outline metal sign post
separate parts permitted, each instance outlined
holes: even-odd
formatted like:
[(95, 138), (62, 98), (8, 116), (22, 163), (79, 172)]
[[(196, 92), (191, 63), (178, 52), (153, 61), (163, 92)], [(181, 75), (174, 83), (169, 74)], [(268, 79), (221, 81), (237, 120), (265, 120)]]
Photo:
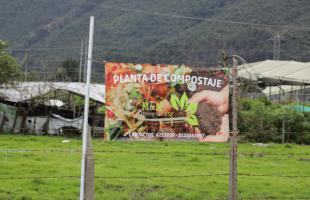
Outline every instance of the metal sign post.
[(90, 26), (89, 35), (88, 50), (87, 71), (87, 78), (85, 88), (85, 98), (84, 111), (83, 132), (83, 141), (82, 154), (81, 169), (80, 190), (80, 200), (85, 200), (85, 172), (86, 166), (85, 168), (86, 160), (87, 147), (88, 141), (87, 143), (88, 136), (87, 138), (88, 130), (88, 126), (89, 106), (89, 96), (90, 84), (91, 76), (92, 56), (93, 43), (94, 27), (94, 16), (90, 16)]
[(230, 167), (229, 186), (229, 200), (237, 200), (237, 135), (238, 131), (237, 124), (237, 96), (238, 92), (237, 77), (237, 68), (238, 62), (237, 58), (233, 55), (233, 66), (232, 70), (233, 84), (233, 95), (232, 99), (233, 103), (232, 107), (232, 134), (230, 138), (231, 149), (230, 152)]

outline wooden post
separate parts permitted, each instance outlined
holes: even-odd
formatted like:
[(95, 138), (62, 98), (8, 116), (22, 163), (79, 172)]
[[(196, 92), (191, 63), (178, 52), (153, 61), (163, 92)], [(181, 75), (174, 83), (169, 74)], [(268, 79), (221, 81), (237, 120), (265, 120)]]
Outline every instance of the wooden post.
[(72, 98), (73, 112), (73, 117), (75, 120), (76, 116), (76, 108), (75, 95), (73, 94)]
[(20, 105), (19, 103), (16, 109), (15, 116), (12, 128), (11, 132), (14, 133), (15, 131), (16, 124), (19, 112), (20, 112)]
[(271, 99), (271, 84), (269, 84), (269, 101), (273, 101)]
[(4, 111), (1, 119), (0, 126), (0, 131), (3, 131), (3, 127), (4, 125), (6, 112)]
[(72, 93), (68, 92), (68, 99), (67, 100), (68, 104), (68, 108), (67, 106), (68, 110), (71, 110), (72, 106), (71, 101), (71, 94)]
[(284, 144), (285, 140), (285, 119), (283, 115), (282, 126), (282, 144)]
[(238, 92), (237, 77), (237, 68), (238, 62), (237, 58), (233, 55), (233, 67), (232, 71), (233, 81), (233, 95), (232, 99), (233, 103), (232, 114), (232, 124), (233, 128), (232, 130), (232, 134), (230, 138), (231, 149), (230, 152), (230, 166), (229, 187), (229, 200), (237, 200), (237, 137), (236, 139), (238, 131), (237, 124), (237, 96)]
[[(27, 115), (28, 111), (27, 110), (27, 106), (24, 110), (23, 108), (22, 120), (21, 125), (21, 129), (20, 129), (22, 132), (22, 134), (28, 133), (27, 129), (26, 128), (26, 122), (28, 113)], [(19, 133), (21, 133), (20, 130)]]
[(302, 97), (302, 112), (304, 112), (305, 104), (305, 84), (303, 84)]
[(291, 85), (290, 98), (290, 103), (292, 103), (293, 95), (293, 85)]
[[(34, 118), (34, 126), (33, 130), (35, 135), (37, 135), (36, 122), (36, 115)], [(40, 133), (39, 132), (39, 134), (40, 134)]]
[(279, 90), (278, 99), (278, 103), (282, 102), (281, 101), (281, 91), (282, 93), (281, 88), (281, 83), (280, 81)]
[(96, 103), (92, 110), (92, 123), (91, 132), (91, 136), (94, 137), (94, 132), (95, 118), (95, 110), (97, 106), (97, 103)]
[(50, 123), (51, 111), (48, 111), (47, 117), (46, 128), (46, 135), (48, 135), (50, 130), (49, 127)]
[(299, 97), (299, 105), (301, 110), (302, 106), (302, 85), (300, 85), (300, 90), (299, 94), (300, 92)]

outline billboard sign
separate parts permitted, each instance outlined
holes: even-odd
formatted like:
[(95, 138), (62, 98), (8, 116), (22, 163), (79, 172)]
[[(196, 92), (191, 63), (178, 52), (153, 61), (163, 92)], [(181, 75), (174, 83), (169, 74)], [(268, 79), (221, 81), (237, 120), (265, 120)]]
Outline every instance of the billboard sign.
[(225, 71), (206, 68), (202, 70), (183, 65), (166, 65), (162, 64), (158, 65), (144, 64), (118, 63), (106, 63), (105, 68), (106, 100), (105, 123), (105, 139), (110, 140), (119, 139), (142, 140), (185, 140), (205, 142), (227, 142), (229, 135), (229, 119), (228, 115), (229, 101), (229, 94), (228, 77)]

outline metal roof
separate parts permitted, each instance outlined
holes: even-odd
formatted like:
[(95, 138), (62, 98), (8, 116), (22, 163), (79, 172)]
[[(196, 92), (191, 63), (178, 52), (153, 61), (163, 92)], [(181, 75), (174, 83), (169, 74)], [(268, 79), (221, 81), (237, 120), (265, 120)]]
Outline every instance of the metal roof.
[[(76, 82), (19, 82), (12, 85), (8, 85), (0, 87), (0, 99), (11, 102), (20, 102), (28, 100), (48, 93), (52, 91), (58, 90), (62, 90), (74, 93), (79, 95), (84, 96), (86, 91), (84, 83)], [(105, 84), (90, 84), (90, 99), (103, 103), (105, 102)]]
[(249, 63), (238, 66), (238, 76), (247, 79), (255, 81), (262, 80), (273, 82), (284, 82), (290, 84), (310, 84), (310, 62), (285, 61), (266, 60), (261, 62)]

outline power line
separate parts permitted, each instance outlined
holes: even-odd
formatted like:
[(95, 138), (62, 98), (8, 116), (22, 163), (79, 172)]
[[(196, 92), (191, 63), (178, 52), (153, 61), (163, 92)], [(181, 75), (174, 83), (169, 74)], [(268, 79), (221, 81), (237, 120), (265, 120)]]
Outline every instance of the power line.
[[(244, 25), (257, 27), (261, 27), (265, 28), (266, 27), (271, 28), (275, 28), (292, 29), (309, 31), (310, 30), (310, 26), (286, 25), (270, 24), (260, 23), (246, 22), (230, 20), (220, 19), (213, 19), (201, 17), (190, 16), (175, 14), (171, 14), (155, 11), (137, 9), (125, 7), (122, 7), (118, 5), (110, 5), (103, 3), (100, 4), (96, 3), (89, 2), (85, 2), (85, 4), (92, 5), (102, 8), (109, 8), (128, 11), (144, 14), (172, 18), (183, 19), (197, 21), (203, 21), (215, 23), (229, 24), (240, 25)], [(45, 18), (49, 20), (53, 20), (55, 18)]]
[[(64, 50), (81, 49), (81, 47), (70, 46), (66, 47), (61, 47), (53, 46), (51, 47), (42, 46), (38, 47), (24, 48), (14, 47), (10, 48), (10, 50), (17, 51), (31, 51), (35, 50), (36, 51), (53, 50)], [(95, 45), (94, 47), (95, 49), (99, 49), (107, 51), (137, 51), (137, 49), (132, 49), (117, 47), (109, 47), (108, 49), (104, 49), (100, 48), (103, 47), (107, 48), (107, 46), (105, 45)], [(145, 51), (148, 50), (147, 48), (143, 49), (144, 48), (140, 48), (140, 49)]]
[[(171, 14), (153, 11), (144, 10), (128, 8), (124, 7), (103, 4), (99, 5), (94, 3), (88, 2), (86, 3), (98, 6), (104, 8), (110, 8), (129, 11), (145, 14), (158, 16), (183, 19), (198, 21), (203, 21), (215, 23), (223, 23), (230, 24), (243, 25), (260, 27), (269, 28), (279, 28), (290, 29), (303, 30), (310, 31), (310, 27), (306, 26), (286, 25), (281, 25), (269, 24), (259, 23), (243, 22), (230, 20), (216, 19), (212, 19), (200, 17), (188, 16), (175, 14)], [(72, 47), (68, 47), (64, 48), (60, 47), (45, 47), (23, 48), (12, 48), (12, 50), (18, 51), (22, 51), (43, 50), (49, 50), (53, 49), (58, 50), (80, 49), (80, 47), (76, 46)]]
[(39, 47), (23, 48), (12, 48), (9, 50), (16, 51), (28, 51), (39, 50), (37, 51), (44, 50), (65, 50), (80, 49), (80, 47), (76, 47), (72, 46), (73, 47)]
[(87, 2), (90, 4), (96, 5), (103, 8), (111, 8), (139, 13), (151, 15), (166, 17), (183, 19), (199, 21), (203, 21), (215, 23), (223, 23), (228, 24), (243, 25), (259, 27), (277, 28), (292, 29), (310, 31), (310, 27), (306, 26), (286, 25), (281, 25), (269, 24), (259, 23), (243, 22), (230, 20), (216, 19), (211, 19), (200, 17), (189, 16), (174, 14), (163, 13), (161, 12), (144, 10), (136, 9), (129, 8), (111, 5), (102, 4), (100, 5), (93, 3)]
[[(150, 59), (154, 59), (161, 60), (156, 62), (162, 62), (166, 63), (168, 62), (171, 64), (189, 64), (193, 66), (198, 65), (196, 66), (201, 66), (203, 65), (207, 67), (218, 65), (214, 63), (213, 65), (209, 63), (209, 64), (206, 63), (202, 61), (191, 61), (191, 58), (186, 58), (180, 59), (182, 58), (177, 59), (173, 59), (173, 60), (177, 60), (177, 62), (173, 61), (166, 61), (168, 60), (172, 60), (168, 58), (164, 58), (163, 56), (156, 55), (152, 55), (151, 54)], [(67, 60), (75, 60), (72, 58), (64, 58), (63, 60), (61, 59), (34, 59), (33, 62), (36, 63), (44, 62), (47, 63), (58, 63), (63, 62)], [(93, 61), (94, 62), (96, 63), (103, 64), (103, 61), (106, 60), (113, 62), (109, 56), (110, 55), (104, 57), (98, 58), (94, 58)], [(138, 60), (141, 59), (145, 59), (142, 54), (146, 53), (146, 50), (145, 52), (141, 51), (141, 54), (138, 56), (134, 56), (134, 58)], [(121, 56), (127, 52), (115, 52), (115, 54), (111, 55), (110, 56), (114, 57)], [(107, 54), (110, 52), (108, 51), (105, 53)], [(139, 51), (134, 51), (137, 53), (139, 53)], [(128, 50), (128, 52), (131, 52), (131, 50)], [(120, 62), (120, 60), (117, 61)], [(127, 61), (122, 61), (125, 62)]]

